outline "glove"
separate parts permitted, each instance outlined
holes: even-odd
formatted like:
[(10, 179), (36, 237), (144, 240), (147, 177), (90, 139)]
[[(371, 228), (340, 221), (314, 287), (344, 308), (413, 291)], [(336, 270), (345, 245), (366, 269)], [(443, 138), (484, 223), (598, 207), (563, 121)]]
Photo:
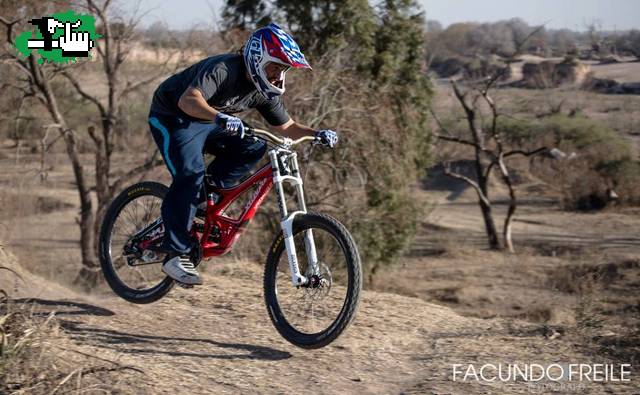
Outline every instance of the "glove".
[(338, 143), (338, 135), (335, 131), (329, 130), (318, 130), (320, 131), (316, 131), (315, 136), (318, 140), (319, 139), (322, 144), (332, 148)]
[(216, 117), (214, 121), (215, 123), (227, 131), (231, 134), (235, 134), (239, 135), (241, 139), (244, 138), (245, 131), (245, 127), (241, 119), (236, 117), (219, 112)]

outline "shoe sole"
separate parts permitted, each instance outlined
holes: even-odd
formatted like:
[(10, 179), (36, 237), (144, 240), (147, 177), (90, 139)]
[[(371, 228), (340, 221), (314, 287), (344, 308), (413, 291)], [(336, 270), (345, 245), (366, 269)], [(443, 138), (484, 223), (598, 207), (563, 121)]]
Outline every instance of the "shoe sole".
[(173, 280), (177, 283), (182, 286), (192, 287), (196, 285), (202, 285), (203, 283), (201, 279), (197, 282), (192, 283), (181, 281), (183, 280), (177, 279), (175, 278), (165, 271), (163, 267), (162, 269), (162, 272)]

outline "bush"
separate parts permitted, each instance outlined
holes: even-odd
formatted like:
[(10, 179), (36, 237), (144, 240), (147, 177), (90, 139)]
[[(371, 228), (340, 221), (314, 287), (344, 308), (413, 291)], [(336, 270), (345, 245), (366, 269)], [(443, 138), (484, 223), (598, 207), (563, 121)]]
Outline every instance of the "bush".
[(619, 203), (625, 205), (629, 205), (640, 206), (640, 162), (629, 157), (624, 157), (621, 159), (608, 161), (600, 164), (597, 169), (599, 173), (603, 174), (607, 178), (611, 180), (612, 188), (615, 192)]
[(273, 4), (282, 11), (294, 9), (299, 12), (284, 12), (285, 26), (299, 26), (301, 30), (292, 32), (313, 64), (314, 73), (294, 73), (284, 98), (293, 118), (316, 128), (329, 127), (341, 132), (340, 149), (315, 151), (313, 164), (307, 167), (306, 190), (309, 209), (326, 212), (340, 219), (353, 232), (362, 257), (365, 272), (374, 273), (379, 266), (394, 261), (410, 243), (421, 215), (421, 208), (411, 196), (411, 191), (428, 159), (427, 105), (431, 94), (431, 88), (423, 69), (424, 55), (424, 20), (415, 2), (408, 0), (387, 0), (374, 9), (366, 0), (332, 1), (337, 7), (320, 6), (316, 2), (286, 1)]
[(619, 197), (619, 203), (627, 205), (640, 205), (640, 164), (632, 159), (631, 151), (627, 139), (608, 127), (583, 116), (569, 116), (562, 114), (556, 114), (537, 122), (502, 118), (499, 125), (510, 143), (528, 148), (541, 145), (558, 149), (568, 155), (562, 160), (547, 158), (532, 160), (532, 171), (550, 183), (557, 185), (562, 192), (565, 208), (572, 210), (596, 210), (605, 207), (613, 198), (613, 190)]
[[(405, 103), (398, 103), (394, 91), (381, 88), (374, 90), (368, 86), (361, 75), (346, 70), (348, 57), (339, 53), (317, 62), (313, 74), (297, 76), (284, 100), (297, 105), (288, 105), (294, 119), (313, 121), (317, 114), (323, 114), (312, 127), (333, 127), (342, 132), (338, 150), (314, 150), (312, 163), (308, 166), (302, 158), (303, 171), (308, 171), (305, 182), (309, 209), (326, 212), (340, 219), (353, 233), (362, 256), (365, 272), (373, 274), (379, 266), (393, 262), (411, 242), (423, 210), (411, 196), (411, 190), (428, 158), (427, 146), (428, 138), (426, 130), (421, 128), (421, 113)], [(309, 92), (319, 92), (314, 100), (304, 100)], [(278, 210), (274, 204), (271, 209)]]

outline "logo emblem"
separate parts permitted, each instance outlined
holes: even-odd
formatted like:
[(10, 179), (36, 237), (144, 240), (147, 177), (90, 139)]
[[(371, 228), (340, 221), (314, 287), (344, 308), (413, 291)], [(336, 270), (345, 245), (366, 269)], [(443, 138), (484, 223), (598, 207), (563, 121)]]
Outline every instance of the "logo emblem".
[(76, 14), (72, 11), (63, 12), (30, 20), (33, 30), (23, 32), (16, 37), (15, 46), (22, 55), (29, 56), (35, 51), (39, 56), (37, 60), (41, 64), (46, 61), (56, 63), (76, 62), (78, 57), (89, 57), (91, 49), (95, 47), (95, 42), (101, 36), (95, 32), (95, 18), (91, 15)]

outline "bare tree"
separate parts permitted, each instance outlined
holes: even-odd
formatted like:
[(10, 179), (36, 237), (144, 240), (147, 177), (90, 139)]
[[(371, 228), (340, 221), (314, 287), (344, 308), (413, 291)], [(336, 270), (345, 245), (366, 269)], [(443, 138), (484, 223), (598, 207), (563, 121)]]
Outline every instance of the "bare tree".
[[(67, 155), (72, 167), (80, 202), (80, 215), (77, 221), (81, 231), (81, 245), (82, 267), (76, 279), (77, 283), (90, 286), (98, 280), (98, 264), (96, 260), (96, 243), (101, 219), (115, 193), (132, 177), (163, 163), (155, 150), (140, 165), (115, 178), (111, 171), (114, 148), (114, 137), (118, 121), (124, 116), (121, 108), (127, 97), (171, 71), (170, 65), (177, 69), (184, 61), (184, 51), (179, 51), (179, 57), (168, 56), (165, 62), (158, 67), (157, 71), (143, 79), (133, 81), (127, 79), (122, 67), (130, 53), (139, 17), (126, 19), (114, 17), (110, 10), (111, 0), (86, 0), (78, 6), (96, 16), (101, 37), (96, 47), (107, 89), (102, 95), (90, 93), (84, 86), (80, 77), (89, 62), (79, 62), (71, 65), (39, 64), (33, 53), (25, 58), (13, 51), (15, 28), (24, 24), (25, 17), (12, 20), (0, 16), (0, 21), (6, 28), (6, 41), (8, 49), (3, 55), (3, 61), (18, 70), (23, 77), (20, 84), (15, 86), (26, 97), (34, 97), (46, 110), (48, 118), (53, 122), (49, 127), (57, 129), (65, 145)], [(96, 108), (99, 118), (96, 123), (99, 127), (89, 126), (87, 131), (95, 151), (95, 178), (91, 181), (81, 160), (77, 146), (79, 137), (78, 130), (71, 127), (60, 106), (60, 96), (51, 82), (64, 78), (81, 97)], [(93, 205), (92, 194), (96, 196), (97, 206)]]
[[(546, 146), (531, 150), (525, 150), (519, 147), (507, 147), (504, 140), (498, 124), (500, 113), (495, 101), (490, 95), (490, 91), (510, 66), (515, 60), (515, 56), (528, 37), (536, 33), (539, 29), (533, 32), (519, 44), (516, 53), (507, 59), (504, 68), (486, 80), (465, 91), (453, 79), (451, 83), (456, 99), (464, 112), (467, 125), (466, 131), (462, 133), (454, 133), (442, 123), (434, 111), (430, 110), (440, 130), (436, 137), (443, 141), (471, 147), (475, 156), (473, 160), (475, 179), (452, 170), (449, 164), (445, 163), (444, 174), (450, 177), (464, 181), (475, 190), (484, 221), (489, 247), (493, 249), (507, 248), (510, 252), (514, 252), (511, 230), (512, 221), (517, 207), (517, 197), (513, 178), (506, 164), (507, 159), (517, 156), (529, 157), (547, 151)], [(492, 172), (497, 169), (500, 178), (509, 191), (509, 205), (502, 229), (503, 243), (499, 238), (490, 197), (489, 182)], [(480, 103), (485, 103), (489, 110), (488, 130), (482, 121), (484, 117), (483, 109)]]

